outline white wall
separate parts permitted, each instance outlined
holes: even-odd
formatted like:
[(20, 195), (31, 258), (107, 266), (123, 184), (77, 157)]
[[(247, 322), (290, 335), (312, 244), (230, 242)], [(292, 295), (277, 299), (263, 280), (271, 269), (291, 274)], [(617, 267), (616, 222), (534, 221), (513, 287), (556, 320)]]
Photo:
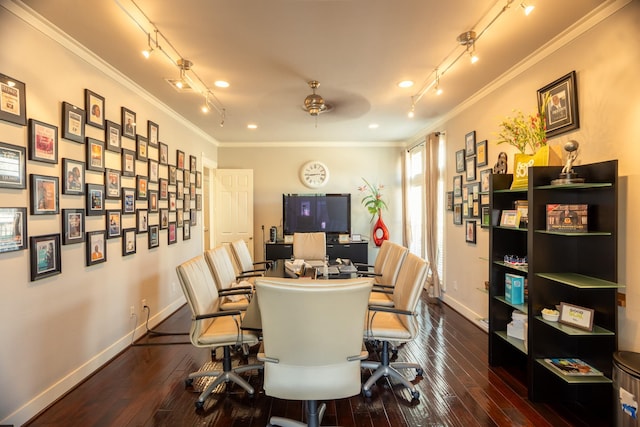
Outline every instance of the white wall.
[[(476, 130), (478, 141), (488, 139), (489, 166), (494, 165), (499, 151), (509, 151), (509, 173), (513, 168), (513, 151), (508, 146), (495, 144), (498, 125), (504, 117), (513, 115), (513, 109), (519, 109), (526, 113), (536, 111), (536, 90), (573, 70), (577, 73), (580, 129), (551, 139), (550, 145), (560, 147), (571, 138), (580, 142), (579, 164), (618, 159), (620, 176), (618, 232), (619, 283), (626, 284), (627, 307), (619, 310), (619, 348), (625, 350), (640, 351), (640, 266), (636, 261), (640, 256), (640, 248), (637, 243), (640, 236), (638, 216), (640, 212), (640, 180), (637, 162), (640, 157), (640, 146), (637, 141), (640, 133), (640, 84), (636, 75), (640, 59), (640, 2), (632, 1), (627, 6), (573, 40), (563, 40), (562, 46), (552, 45), (547, 53), (525, 68), (523, 72), (508, 80), (444, 123), (437, 129), (447, 132), (447, 188), (451, 190), (455, 167), (455, 151), (464, 148), (464, 134)], [(477, 245), (465, 243), (463, 226), (452, 225), (452, 214), (448, 212), (446, 220), (446, 241), (445, 274), (447, 291), (444, 299), (472, 319), (487, 317), (487, 294), (478, 290), (488, 278), (488, 231), (478, 229)]]
[[(121, 239), (107, 240), (107, 263), (85, 268), (85, 244), (63, 246), (61, 252), (62, 274), (34, 282), (29, 281), (29, 251), (0, 254), (0, 424), (20, 425), (130, 344), (135, 326), (143, 330), (140, 303), (144, 297), (151, 309), (152, 327), (184, 302), (174, 266), (202, 252), (202, 216), (198, 215), (198, 226), (192, 229), (192, 240), (182, 242), (181, 232), (176, 245), (167, 246), (167, 231), (160, 231), (160, 248), (148, 250), (146, 233), (137, 237), (137, 254), (126, 257), (121, 256)], [(43, 24), (28, 25), (22, 18), (30, 20), (18, 11), (19, 17), (0, 5), (0, 38), (10, 44), (0, 50), (0, 72), (26, 83), (27, 116), (61, 127), (61, 101), (84, 107), (84, 89), (88, 88), (106, 98), (106, 118), (119, 123), (121, 105), (136, 112), (141, 134), (146, 135), (146, 121), (151, 120), (159, 124), (161, 141), (169, 145), (171, 162), (175, 162), (175, 149), (197, 156), (200, 169), (203, 155), (215, 162), (217, 156), (215, 142), (90, 54), (64, 39), (53, 40)], [(63, 157), (85, 160), (85, 145), (59, 139), (59, 162), (56, 166), (27, 160), (27, 173), (59, 176)], [(30, 236), (61, 232), (61, 215), (28, 216), (28, 232)], [(27, 128), (0, 121), (0, 141), (27, 147)], [(0, 206), (28, 206), (28, 190), (0, 189)], [(84, 197), (60, 195), (60, 208), (84, 208)], [(86, 230), (105, 230), (105, 217), (87, 217)], [(107, 166), (120, 169), (119, 156), (107, 151)], [(86, 126), (86, 135), (104, 141), (104, 131)], [(103, 183), (103, 175), (88, 171), (87, 182)], [(126, 216), (123, 227), (134, 227), (135, 216)], [(120, 201), (107, 201), (107, 208), (120, 208)], [(132, 304), (138, 314), (137, 322), (129, 317)], [(123, 185), (135, 186), (132, 178), (123, 178)], [(133, 141), (124, 139), (123, 144), (133, 148)], [(161, 177), (167, 177), (166, 167), (161, 167)], [(150, 223), (157, 220), (157, 215), (150, 215)], [(145, 207), (146, 203), (138, 202), (138, 208)]]

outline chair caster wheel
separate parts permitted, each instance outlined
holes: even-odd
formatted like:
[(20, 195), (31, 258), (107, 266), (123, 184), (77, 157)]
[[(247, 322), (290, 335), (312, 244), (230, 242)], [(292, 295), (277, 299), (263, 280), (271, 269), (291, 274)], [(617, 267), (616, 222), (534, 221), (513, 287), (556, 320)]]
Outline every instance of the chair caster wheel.
[(184, 381), (185, 383), (185, 387), (191, 387), (193, 383), (193, 379), (189, 378)]
[(196, 409), (198, 410), (202, 410), (204, 407), (204, 402), (198, 401), (196, 401), (195, 404)]
[(393, 358), (397, 357), (398, 353), (398, 350), (396, 349), (392, 349), (391, 354), (392, 352), (392, 357), (395, 357)]
[(417, 376), (423, 376), (424, 372), (425, 371), (421, 368), (417, 368), (419, 369), (416, 369), (416, 372)]
[(368, 398), (372, 397), (372, 392), (369, 388), (368, 390), (363, 390), (363, 395)]
[(412, 391), (411, 394), (412, 398), (417, 400), (418, 398), (419, 400), (420, 393), (417, 391)]

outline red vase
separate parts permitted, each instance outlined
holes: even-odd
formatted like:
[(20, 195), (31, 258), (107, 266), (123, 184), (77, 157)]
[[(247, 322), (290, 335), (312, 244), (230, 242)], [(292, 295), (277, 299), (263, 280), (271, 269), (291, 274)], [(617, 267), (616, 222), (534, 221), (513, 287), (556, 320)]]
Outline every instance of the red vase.
[(382, 245), (383, 241), (389, 239), (389, 232), (381, 217), (381, 213), (379, 210), (378, 215), (378, 219), (373, 228), (373, 239), (376, 246), (379, 247)]

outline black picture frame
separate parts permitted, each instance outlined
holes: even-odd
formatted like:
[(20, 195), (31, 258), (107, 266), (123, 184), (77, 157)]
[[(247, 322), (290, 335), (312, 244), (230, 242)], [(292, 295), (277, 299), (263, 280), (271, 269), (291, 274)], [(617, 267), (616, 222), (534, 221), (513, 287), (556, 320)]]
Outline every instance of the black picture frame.
[[(196, 202), (196, 208), (194, 208), (198, 211), (201, 211), (202, 209), (202, 200), (203, 202), (202, 194), (196, 194), (195, 198)], [(453, 192), (451, 192), (452, 196), (453, 198)]]
[(488, 164), (488, 140), (484, 140), (476, 143), (476, 166), (480, 167)]
[(106, 149), (110, 151), (117, 152), (121, 152), (122, 148), (121, 128), (120, 125), (116, 123), (106, 119), (105, 124), (105, 133)]
[(82, 209), (62, 209), (62, 228), (63, 232), (62, 237), (62, 241), (63, 245), (67, 245), (85, 242), (85, 211)]
[(136, 207), (135, 200), (136, 191), (134, 188), (124, 187), (120, 190), (122, 190), (122, 206), (123, 214), (126, 215), (131, 214), (135, 214), (135, 205)]
[(150, 159), (148, 161), (148, 174), (149, 182), (152, 183), (158, 183), (159, 177), (159, 165), (158, 161)]
[(148, 177), (141, 175), (136, 175), (136, 200), (147, 200), (149, 188), (148, 187)]
[(159, 229), (160, 231), (159, 225), (151, 225), (149, 226), (148, 237), (148, 248), (151, 249), (155, 248), (159, 246)]
[[(454, 195), (453, 191), (450, 191), (446, 192), (446, 210), (449, 211), (453, 211), (454, 199)], [(198, 205), (196, 198), (196, 209)]]
[(168, 238), (168, 245), (171, 245), (177, 243), (177, 226), (175, 221), (173, 222), (169, 222), (168, 226), (168, 230), (167, 234)]
[(477, 221), (475, 220), (467, 220), (465, 223), (465, 242), (475, 244), (476, 242), (477, 226)]
[(574, 70), (538, 90), (537, 93), (539, 111), (541, 111), (546, 100), (545, 112), (544, 116), (547, 128), (546, 133), (547, 139), (556, 136), (575, 130), (579, 128), (579, 121), (578, 98), (576, 82), (576, 72)]
[(169, 192), (168, 204), (168, 208), (169, 212), (175, 212), (177, 208), (177, 202), (176, 193), (174, 192)]
[(27, 249), (27, 211), (26, 207), (0, 207), (0, 230), (3, 230), (0, 234), (0, 253), (5, 253)]
[(117, 238), (121, 237), (122, 233), (122, 211), (118, 209), (113, 209), (111, 210), (107, 210), (105, 215), (106, 221), (105, 227), (106, 229), (106, 235), (107, 239)]
[(91, 231), (86, 233), (86, 266), (90, 266), (106, 262), (107, 258), (106, 231), (104, 230), (99, 230), (97, 231)]
[(176, 185), (177, 181), (177, 167), (173, 165), (169, 165), (168, 168), (168, 173), (169, 185)]
[(147, 123), (147, 134), (148, 142), (149, 146), (156, 148), (158, 148), (159, 140), (159, 125), (152, 121), (148, 120)]
[(132, 150), (122, 149), (121, 156), (121, 163), (122, 161), (121, 170), (122, 176), (132, 177), (136, 177), (136, 163), (135, 152)]
[(86, 186), (86, 216), (97, 216), (104, 215), (105, 211), (105, 186), (103, 185), (87, 183)]
[(99, 172), (104, 172), (105, 168), (105, 147), (104, 142), (93, 138), (88, 137), (86, 143), (86, 170), (94, 171)]
[(184, 170), (183, 173), (183, 182), (185, 187), (185, 191), (188, 191), (188, 187), (190, 186), (191, 180), (191, 172), (188, 170)]
[(62, 130), (61, 134), (62, 138), (79, 143), (84, 143), (85, 139), (85, 111), (79, 107), (67, 102), (62, 101)]
[(26, 107), (26, 85), (22, 82), (15, 79), (4, 74), (0, 73), (0, 93), (2, 93), (0, 108), (0, 120), (24, 126), (27, 124)]
[(184, 218), (184, 210), (182, 209), (177, 209), (176, 212), (176, 225), (179, 229), (180, 228), (183, 226)]
[(453, 188), (454, 196), (457, 197), (461, 197), (462, 195), (462, 175), (455, 175), (453, 178)]
[(62, 158), (62, 193), (66, 195), (83, 195), (85, 192), (85, 162), (67, 158)]
[(183, 241), (190, 240), (191, 238), (191, 225), (189, 220), (185, 220), (182, 227), (183, 231), (183, 238), (182, 236)]
[(168, 228), (169, 218), (169, 210), (166, 208), (162, 208), (160, 209), (159, 210), (159, 221), (160, 229), (166, 229)]
[(142, 161), (147, 161), (149, 157), (148, 156), (148, 149), (149, 147), (147, 138), (141, 135), (136, 135), (136, 159)]
[(184, 195), (184, 186), (183, 181), (177, 181), (176, 185), (176, 189), (177, 199), (183, 199)]
[(164, 178), (160, 178), (159, 181), (159, 200), (168, 200), (168, 180)]
[(455, 152), (456, 169), (456, 173), (461, 173), (465, 171), (465, 150), (463, 149)]
[(136, 138), (136, 113), (129, 109), (125, 107), (121, 107), (121, 128), (122, 136), (130, 139), (135, 140)]
[(105, 110), (105, 98), (89, 89), (85, 88), (85, 105), (86, 119), (85, 117), (86, 124), (101, 129), (105, 129), (105, 118), (104, 114)]
[(4, 165), (2, 173), (0, 173), (0, 188), (21, 189), (26, 189), (26, 148), (11, 144), (0, 142), (0, 162)]
[(176, 150), (176, 168), (180, 170), (184, 170), (185, 154), (184, 152), (180, 150)]
[(192, 209), (190, 212), (190, 224), (192, 228), (196, 226), (197, 224), (197, 213), (195, 209)]
[(476, 179), (476, 156), (470, 156), (472, 157), (467, 157), (465, 161), (466, 165), (465, 167), (466, 179), (468, 182), (477, 180)]
[(150, 213), (158, 213), (159, 209), (159, 195), (157, 190), (149, 190), (148, 193), (148, 209)]
[(122, 230), (122, 256), (128, 256), (136, 253), (136, 236), (137, 236), (135, 228), (127, 228)]
[(193, 155), (191, 155), (189, 156), (190, 162), (190, 169), (189, 167), (190, 172), (195, 173), (197, 170), (197, 157)]
[(164, 143), (159, 143), (159, 163), (162, 165), (168, 165), (168, 145)]
[(453, 218), (453, 224), (456, 225), (462, 225), (462, 203), (455, 203), (454, 206), (453, 213), (454, 211)]
[(487, 228), (491, 225), (490, 223), (491, 221), (490, 206), (483, 206), (485, 205), (481, 206), (481, 228)]
[(30, 280), (33, 281), (39, 280), (59, 274), (61, 274), (61, 253), (60, 234), (49, 234), (47, 235), (31, 236), (29, 241), (30, 251)]
[(183, 199), (183, 211), (189, 211), (191, 208), (191, 199), (190, 194), (186, 194), (186, 192)]
[(119, 170), (106, 168), (105, 171), (105, 199), (121, 199), (121, 173)]
[(196, 188), (200, 189), (201, 187), (202, 189), (202, 173), (199, 171), (197, 171), (196, 174), (196, 180), (195, 178), (196, 184)]
[(490, 181), (491, 175), (493, 171), (492, 168), (487, 168), (480, 171), (480, 193), (488, 193), (490, 190)]
[(476, 154), (476, 132), (475, 130), (470, 132), (465, 135), (465, 155), (466, 157), (473, 156)]
[(146, 209), (136, 209), (136, 232), (139, 234), (143, 234), (148, 232), (149, 225), (148, 210)]
[(35, 119), (29, 119), (28, 124), (29, 158), (31, 160), (54, 164), (58, 163), (58, 127)]
[(58, 177), (35, 174), (30, 174), (30, 215), (53, 215), (59, 213), (59, 181)]

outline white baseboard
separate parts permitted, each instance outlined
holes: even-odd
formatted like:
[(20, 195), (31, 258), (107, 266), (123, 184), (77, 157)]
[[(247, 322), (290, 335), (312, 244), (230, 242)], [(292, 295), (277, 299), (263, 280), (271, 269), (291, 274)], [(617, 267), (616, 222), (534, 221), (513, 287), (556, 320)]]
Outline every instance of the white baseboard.
[(463, 316), (475, 324), (486, 332), (488, 332), (488, 324), (480, 320), (485, 317), (470, 309), (466, 306), (462, 304), (457, 300), (453, 298), (449, 295), (443, 292), (442, 298), (443, 302), (444, 302)]

